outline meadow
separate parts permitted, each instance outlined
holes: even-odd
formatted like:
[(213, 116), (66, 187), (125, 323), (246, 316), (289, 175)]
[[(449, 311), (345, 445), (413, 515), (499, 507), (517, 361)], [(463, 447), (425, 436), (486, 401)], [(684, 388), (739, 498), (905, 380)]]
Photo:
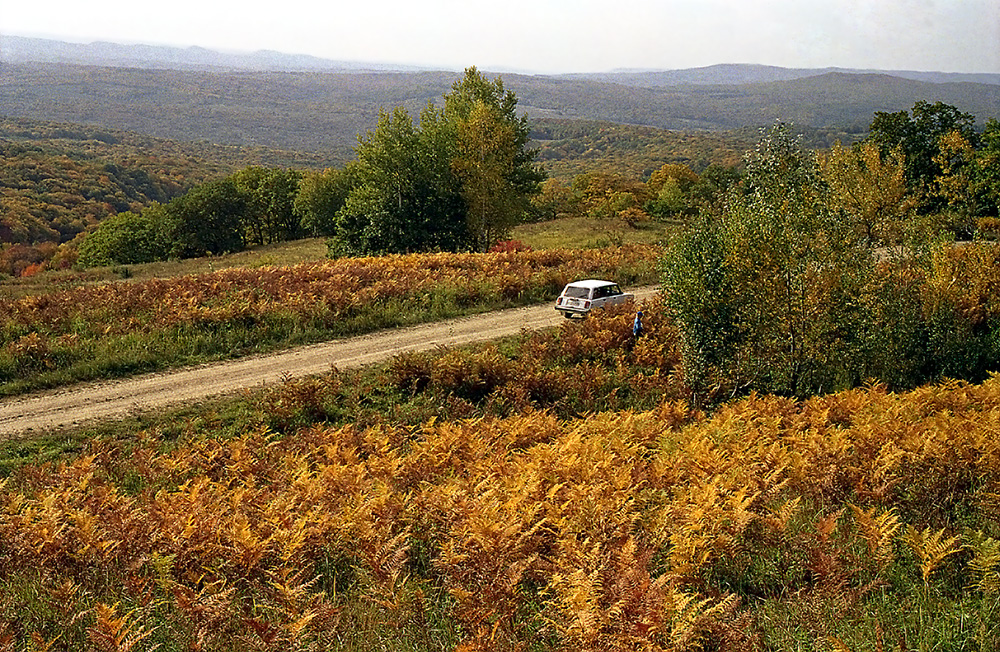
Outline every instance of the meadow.
[(0, 304), (0, 341), (7, 343), (0, 352), (0, 396), (87, 380), (120, 377), (182, 365), (240, 356), (337, 337), (554, 299), (565, 283), (580, 277), (611, 275), (627, 285), (654, 280), (659, 247), (638, 245), (584, 250), (565, 249), (487, 254), (421, 254), (308, 262), (287, 266), (234, 267), (196, 274), (76, 285), (66, 289), (25, 295)]
[[(878, 385), (802, 400), (754, 395), (702, 413), (682, 399), (669, 323), (651, 323), (649, 340), (631, 349), (619, 334), (628, 314), (609, 314), (480, 350), (447, 352), (420, 362), (400, 359), (370, 374), (295, 380), (242, 400), (222, 426), (219, 408), (81, 439), (78, 450), (53, 462), (22, 464), (9, 473), (0, 496), (0, 639), (10, 649), (158, 649), (531, 650), (997, 649), (1000, 569), (996, 500), (1000, 453), (995, 436), (1000, 405), (998, 378), (976, 385), (951, 380), (896, 394)], [(565, 366), (564, 378), (551, 378), (550, 410), (544, 393), (521, 393), (547, 376), (539, 368), (476, 399), (489, 386), (467, 370), (477, 362), (484, 371), (506, 345), (547, 361), (602, 349), (605, 355)], [(637, 370), (617, 390), (647, 385), (653, 408), (588, 412), (585, 395), (570, 407), (560, 391), (576, 373), (593, 379), (625, 365)], [(433, 386), (451, 386), (452, 399), (433, 414), (390, 414), (378, 408), (379, 396), (354, 386), (359, 378), (428, 408), (418, 397)]]

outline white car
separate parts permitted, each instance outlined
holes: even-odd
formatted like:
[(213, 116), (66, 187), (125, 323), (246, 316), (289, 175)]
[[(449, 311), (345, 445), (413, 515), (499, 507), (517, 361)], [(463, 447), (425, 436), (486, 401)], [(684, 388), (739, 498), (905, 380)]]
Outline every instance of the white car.
[(556, 301), (555, 309), (563, 313), (565, 317), (570, 318), (575, 315), (584, 316), (590, 311), (596, 308), (623, 303), (634, 298), (633, 294), (623, 292), (615, 282), (604, 280), (589, 279), (568, 283)]

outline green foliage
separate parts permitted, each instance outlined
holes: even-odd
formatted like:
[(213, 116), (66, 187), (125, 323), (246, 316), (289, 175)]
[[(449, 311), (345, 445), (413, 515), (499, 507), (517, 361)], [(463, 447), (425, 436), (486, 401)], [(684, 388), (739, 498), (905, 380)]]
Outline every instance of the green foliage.
[(709, 391), (712, 371), (723, 368), (734, 355), (740, 340), (737, 321), (738, 316), (734, 298), (738, 293), (733, 284), (735, 280), (727, 265), (727, 253), (721, 230), (715, 224), (701, 222), (679, 236), (667, 249), (662, 262), (662, 280), (666, 293), (666, 303), (678, 326), (686, 379), (697, 401)]
[(487, 251), (494, 243), (507, 237), (512, 226), (523, 220), (528, 208), (528, 198), (538, 192), (538, 184), (545, 180), (545, 174), (533, 164), (538, 152), (529, 148), (531, 130), (526, 116), (517, 114), (517, 96), (511, 91), (505, 89), (502, 79), (488, 80), (474, 67), (470, 67), (444, 98), (443, 120), (456, 135), (456, 147), (452, 165), (462, 184), (462, 194), (467, 206), (467, 223), (473, 243), (478, 251)]
[(980, 139), (981, 147), (975, 160), (972, 176), (972, 190), (982, 203), (983, 208), (982, 215), (997, 217), (1000, 213), (1000, 120), (992, 118), (988, 120)]
[(730, 192), (718, 214), (709, 211), (670, 246), (663, 262), (663, 280), (670, 309), (679, 327), (686, 376), (697, 401), (712, 400), (749, 390), (803, 396), (854, 386), (874, 378), (894, 388), (906, 388), (944, 376), (979, 380), (1000, 367), (1000, 320), (988, 290), (996, 263), (997, 248), (978, 243), (959, 246), (932, 243), (937, 231), (904, 221), (908, 216), (903, 190), (901, 161), (882, 157), (867, 143), (849, 151), (838, 147), (818, 159), (802, 152), (780, 124), (748, 155), (745, 187)]
[(170, 245), (167, 232), (168, 218), (165, 210), (160, 205), (153, 205), (140, 214), (129, 212), (120, 213), (102, 221), (96, 229), (88, 234), (78, 247), (80, 264), (87, 267), (144, 263), (165, 259), (169, 253)]
[(333, 236), (337, 231), (337, 214), (345, 204), (352, 189), (359, 184), (360, 171), (358, 162), (351, 162), (341, 169), (329, 168), (321, 172), (306, 173), (301, 180), (294, 201), (293, 210), (300, 219), (301, 228), (312, 236)]
[(934, 197), (931, 192), (937, 179), (942, 173), (941, 163), (937, 160), (941, 138), (955, 132), (970, 142), (975, 138), (975, 119), (973, 115), (959, 111), (956, 107), (938, 101), (933, 104), (923, 101), (917, 101), (910, 112), (902, 111), (891, 113), (876, 111), (870, 126), (868, 140), (877, 145), (885, 157), (897, 148), (902, 151), (907, 184), (920, 198), (924, 212), (941, 208), (942, 202)]
[(247, 245), (267, 244), (300, 238), (305, 234), (298, 217), (294, 211), (294, 204), (302, 174), (296, 170), (266, 168), (259, 166), (251, 166), (236, 172), (232, 177), (237, 190), (244, 199), (245, 209), (242, 220), (245, 231), (245, 240)]
[[(221, 176), (249, 163), (316, 165), (315, 158), (305, 155), (281, 156), (258, 149), (224, 147), (203, 142), (183, 144), (121, 131), (86, 126), (51, 123), (37, 120), (0, 118), (0, 272), (15, 276), (45, 268), (67, 267), (75, 261), (75, 238), (93, 230), (102, 221), (121, 212), (141, 213), (155, 203), (167, 203), (208, 179)], [(132, 259), (132, 254), (121, 250), (114, 259)], [(162, 215), (152, 213), (149, 219), (160, 220)]]
[(879, 277), (874, 243), (853, 228), (847, 212), (832, 210), (814, 158), (802, 151), (783, 125), (777, 125), (747, 156), (746, 189), (730, 192), (719, 216), (707, 215), (673, 245), (664, 260), (664, 284), (670, 307), (680, 330), (686, 370), (696, 395), (704, 397), (711, 392), (755, 390), (802, 396), (858, 383), (856, 364), (883, 343), (864, 339), (877, 327), (866, 322), (874, 316), (862, 299)]
[(304, 237), (305, 231), (294, 209), (301, 173), (293, 170), (249, 166), (227, 177), (204, 183), (163, 206), (154, 202), (139, 214), (130, 213), (119, 219), (108, 219), (84, 239), (80, 247), (79, 264), (89, 267), (103, 265), (145, 263), (174, 257), (185, 258), (244, 250), (245, 246), (269, 244)]
[(354, 178), (355, 182), (337, 216), (337, 225), (330, 249), (336, 255), (470, 249), (486, 252), (495, 241), (509, 237), (510, 226), (523, 220), (528, 209), (527, 196), (536, 191), (542, 175), (531, 163), (535, 153), (527, 149), (528, 129), (525, 117), (516, 117), (516, 96), (503, 88), (502, 80), (490, 82), (472, 67), (444, 98), (444, 107), (440, 110), (429, 104), (421, 114), (419, 128), (404, 107), (396, 107), (391, 113), (381, 111), (377, 127), (362, 138), (357, 149), (358, 162)]
[(713, 165), (728, 169), (741, 164), (742, 154), (753, 140), (735, 132), (676, 131), (652, 127), (581, 120), (555, 119), (542, 117), (531, 120), (533, 145), (539, 149), (538, 159), (549, 175), (565, 184), (570, 184), (576, 176), (612, 171), (629, 178), (645, 179), (665, 164), (685, 165), (697, 173)]
[(242, 220), (247, 209), (245, 197), (239, 192), (233, 177), (223, 179), (202, 184), (185, 195), (171, 202), (167, 208), (172, 220), (172, 255), (179, 257), (190, 257), (239, 251), (245, 246), (245, 231)]
[[(392, 113), (382, 113), (377, 128), (362, 139), (358, 147), (357, 183), (351, 190), (337, 217), (337, 228), (330, 247), (339, 255), (353, 255), (461, 249), (466, 243), (465, 214), (457, 180), (450, 170), (450, 143), (440, 137), (442, 131), (428, 128), (418, 130), (407, 112), (398, 106)], [(428, 122), (434, 121), (430, 107), (425, 114)]]

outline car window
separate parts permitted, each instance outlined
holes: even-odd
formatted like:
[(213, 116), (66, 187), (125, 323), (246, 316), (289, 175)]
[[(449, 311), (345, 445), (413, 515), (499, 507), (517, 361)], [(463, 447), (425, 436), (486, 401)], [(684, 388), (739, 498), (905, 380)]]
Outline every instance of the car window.
[(564, 289), (564, 296), (576, 298), (590, 298), (590, 290), (584, 287), (568, 286)]
[(606, 292), (607, 296), (611, 296), (623, 294), (621, 290), (617, 285), (613, 285), (606, 288)]

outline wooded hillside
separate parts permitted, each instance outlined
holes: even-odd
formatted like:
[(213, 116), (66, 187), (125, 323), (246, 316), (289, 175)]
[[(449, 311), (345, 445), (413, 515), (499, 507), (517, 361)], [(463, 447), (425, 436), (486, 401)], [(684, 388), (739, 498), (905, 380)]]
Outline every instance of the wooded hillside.
[[(452, 72), (366, 73), (218, 71), (186, 71), (28, 63), (4, 63), (0, 80), (0, 115), (102, 125), (183, 141), (206, 140), (217, 143), (278, 148), (316, 153), (335, 161), (348, 161), (357, 137), (375, 126), (379, 108), (403, 107), (415, 116), (431, 101), (438, 101), (461, 74)], [(874, 112), (906, 110), (919, 100), (946, 102), (985, 120), (1000, 116), (1000, 85), (976, 83), (929, 83), (889, 76), (833, 73), (795, 80), (752, 84), (681, 85), (649, 88), (590, 80), (503, 74), (504, 83), (518, 95), (520, 108), (531, 118), (568, 118), (606, 121), (679, 130), (726, 130), (770, 125), (777, 119), (803, 127), (833, 129), (845, 139), (864, 133)]]

